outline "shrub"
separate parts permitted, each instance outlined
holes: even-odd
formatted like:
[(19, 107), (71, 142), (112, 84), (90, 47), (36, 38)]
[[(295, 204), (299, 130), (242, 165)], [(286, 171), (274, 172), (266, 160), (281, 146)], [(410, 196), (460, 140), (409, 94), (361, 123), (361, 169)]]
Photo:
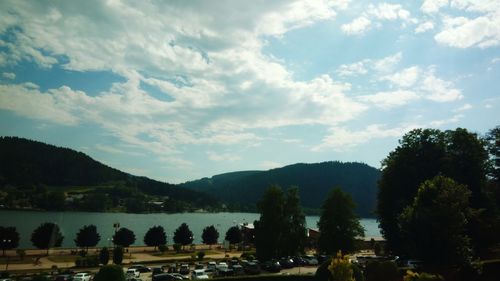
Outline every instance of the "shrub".
[(50, 279), (45, 275), (37, 275), (35, 276), (30, 280), (35, 281), (50, 281)]
[(158, 249), (162, 254), (168, 250), (168, 247), (167, 246), (162, 244), (163, 245), (159, 245), (158, 248)]
[(101, 267), (99, 271), (95, 276), (93, 280), (96, 281), (126, 281), (123, 269), (119, 266), (115, 265), (107, 265), (102, 267)]
[(435, 275), (423, 272), (421, 273), (411, 272), (413, 271), (408, 270), (405, 275), (403, 280), (406, 281), (444, 281), (444, 280), (441, 276), (437, 275)]
[(253, 260), (255, 256), (255, 251), (246, 251), (248, 252), (243, 252), (240, 257), (243, 259), (249, 260)]
[(103, 247), (100, 252), (99, 255), (99, 262), (104, 265), (107, 265), (109, 261), (110, 255), (109, 256), (109, 251), (107, 247)]
[(201, 251), (200, 250), (197, 254), (198, 260), (203, 260), (204, 256), (205, 256), (205, 252)]
[(123, 260), (123, 248), (120, 246), (118, 246), (114, 248), (113, 253), (113, 263), (116, 264), (122, 264)]
[(75, 260), (75, 263), (76, 267), (95, 267), (99, 266), (99, 260), (98, 256), (94, 255), (90, 256), (82, 257), (80, 257)]
[(374, 261), (376, 262), (371, 262), (366, 265), (365, 274), (366, 281), (398, 281), (401, 277), (397, 267), (395, 263), (387, 261), (385, 262), (378, 262)]
[(173, 245), (173, 249), (178, 253), (181, 251), (182, 247), (182, 245), (177, 243)]

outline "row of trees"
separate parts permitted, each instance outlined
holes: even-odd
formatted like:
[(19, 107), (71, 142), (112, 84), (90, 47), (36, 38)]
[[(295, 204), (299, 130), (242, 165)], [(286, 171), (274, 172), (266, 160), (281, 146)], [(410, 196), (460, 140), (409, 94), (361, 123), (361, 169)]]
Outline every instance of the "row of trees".
[(387, 242), (388, 250), (397, 255), (414, 257), (423, 260), (429, 267), (441, 269), (468, 264), (472, 258), (486, 256), (499, 240), (500, 222), (499, 208), (500, 204), (500, 127), (496, 127), (483, 137), (460, 128), (453, 130), (443, 131), (431, 129), (416, 129), (403, 136), (398, 147), (382, 161), (382, 175), (379, 186), (377, 211), (382, 232)]
[[(58, 225), (54, 223), (43, 223), (32, 232), (31, 241), (36, 248), (43, 249), (47, 249), (55, 247), (60, 247), (64, 238)], [(89, 247), (96, 247), (101, 238), (95, 225), (84, 225), (78, 232), (74, 240), (76, 246), (87, 251)], [(15, 227), (6, 227), (0, 226), (0, 246), (5, 256), (5, 250), (16, 249), (19, 245), (20, 236)], [(155, 248), (167, 244), (167, 236), (162, 226), (152, 226), (146, 233), (143, 240), (146, 245)], [(114, 244), (123, 247), (128, 247), (136, 242), (136, 236), (132, 230), (123, 227), (117, 230), (114, 234), (112, 240)], [(194, 237), (192, 232), (186, 223), (183, 223), (175, 230), (173, 239), (175, 244), (183, 246), (192, 244)], [(203, 243), (211, 246), (218, 243), (219, 233), (215, 227), (212, 225), (203, 228), (202, 239)], [(228, 229), (225, 238), (231, 244), (239, 244), (242, 240), (242, 233), (238, 226), (233, 226)]]
[[(255, 238), (256, 254), (259, 259), (264, 260), (285, 256), (290, 256), (303, 253), (306, 244), (307, 234), (305, 216), (300, 205), (298, 187), (291, 187), (285, 192), (278, 186), (271, 186), (266, 191), (257, 206), (261, 214), (260, 219), (254, 222), (255, 228)], [(321, 215), (318, 224), (319, 232), (318, 249), (321, 253), (334, 254), (338, 251), (350, 252), (354, 250), (354, 241), (357, 236), (364, 236), (364, 230), (361, 226), (358, 218), (354, 211), (355, 205), (350, 196), (339, 188), (332, 189), (321, 207)]]

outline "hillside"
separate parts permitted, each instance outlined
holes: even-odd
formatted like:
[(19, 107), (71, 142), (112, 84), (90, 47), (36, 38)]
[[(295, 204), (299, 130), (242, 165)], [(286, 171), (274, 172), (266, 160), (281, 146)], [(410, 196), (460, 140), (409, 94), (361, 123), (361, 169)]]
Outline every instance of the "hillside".
[(377, 182), (380, 176), (380, 171), (365, 164), (359, 163), (325, 162), (313, 164), (296, 164), (266, 171), (249, 171), (228, 173), (185, 183), (180, 185), (193, 190), (206, 192), (225, 202), (229, 202), (239, 208), (252, 210), (264, 191), (269, 185), (276, 184), (284, 188), (299, 186), (302, 206), (307, 209), (319, 209), (329, 190), (334, 187), (340, 187), (352, 196), (357, 206), (357, 213), (363, 217), (373, 217), (376, 203)]
[[(110, 203), (104, 209), (116, 208), (119, 204), (133, 206), (124, 210), (138, 212), (151, 211), (146, 205), (148, 201), (169, 201), (165, 205), (165, 211), (182, 211), (197, 208), (210, 208), (218, 205), (217, 200), (201, 192), (179, 188), (178, 186), (142, 177), (131, 175), (105, 165), (80, 152), (71, 149), (58, 147), (40, 142), (14, 137), (0, 137), (0, 186), (0, 203), (6, 206), (14, 204), (13, 208), (30, 206), (35, 208), (48, 209), (39, 202), (46, 200), (50, 194), (55, 198), (61, 198), (53, 194), (57, 192), (64, 192), (66, 197), (70, 194), (80, 194), (76, 197), (103, 198)], [(84, 205), (66, 206), (76, 210), (89, 209)], [(102, 206), (96, 210), (89, 208), (93, 211), (103, 211)], [(9, 200), (14, 202), (4, 202)]]

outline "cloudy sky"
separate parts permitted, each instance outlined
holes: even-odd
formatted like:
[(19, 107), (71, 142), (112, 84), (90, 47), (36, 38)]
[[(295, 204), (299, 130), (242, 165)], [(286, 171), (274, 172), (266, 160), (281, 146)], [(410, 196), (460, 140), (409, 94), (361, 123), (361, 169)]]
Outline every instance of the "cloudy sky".
[(332, 160), (365, 162), (376, 168), (405, 132), (417, 127), (448, 129), (463, 127), (481, 134), (500, 123), (500, 0), (352, 1), (347, 0), (267, 1), (5, 1), (0, 1), (0, 135), (24, 137), (79, 150), (102, 162), (127, 172), (175, 183), (229, 171), (272, 168), (299, 162), (316, 162)]

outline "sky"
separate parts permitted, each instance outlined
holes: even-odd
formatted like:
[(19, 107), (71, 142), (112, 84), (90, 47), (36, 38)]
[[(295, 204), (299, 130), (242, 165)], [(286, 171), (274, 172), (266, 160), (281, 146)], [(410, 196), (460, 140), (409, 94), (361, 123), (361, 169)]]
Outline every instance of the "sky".
[(403, 135), (414, 128), (454, 129), (460, 126), (482, 135), (500, 123), (500, 0), (351, 1), (347, 0), (203, 1), (15, 1), (2, 0), (0, 4), (0, 135), (23, 137), (81, 151), (99, 161), (126, 172), (172, 183), (179, 183), (226, 172), (244, 170), (265, 170), (299, 162), (310, 163), (326, 161), (363, 162), (377, 168)]

